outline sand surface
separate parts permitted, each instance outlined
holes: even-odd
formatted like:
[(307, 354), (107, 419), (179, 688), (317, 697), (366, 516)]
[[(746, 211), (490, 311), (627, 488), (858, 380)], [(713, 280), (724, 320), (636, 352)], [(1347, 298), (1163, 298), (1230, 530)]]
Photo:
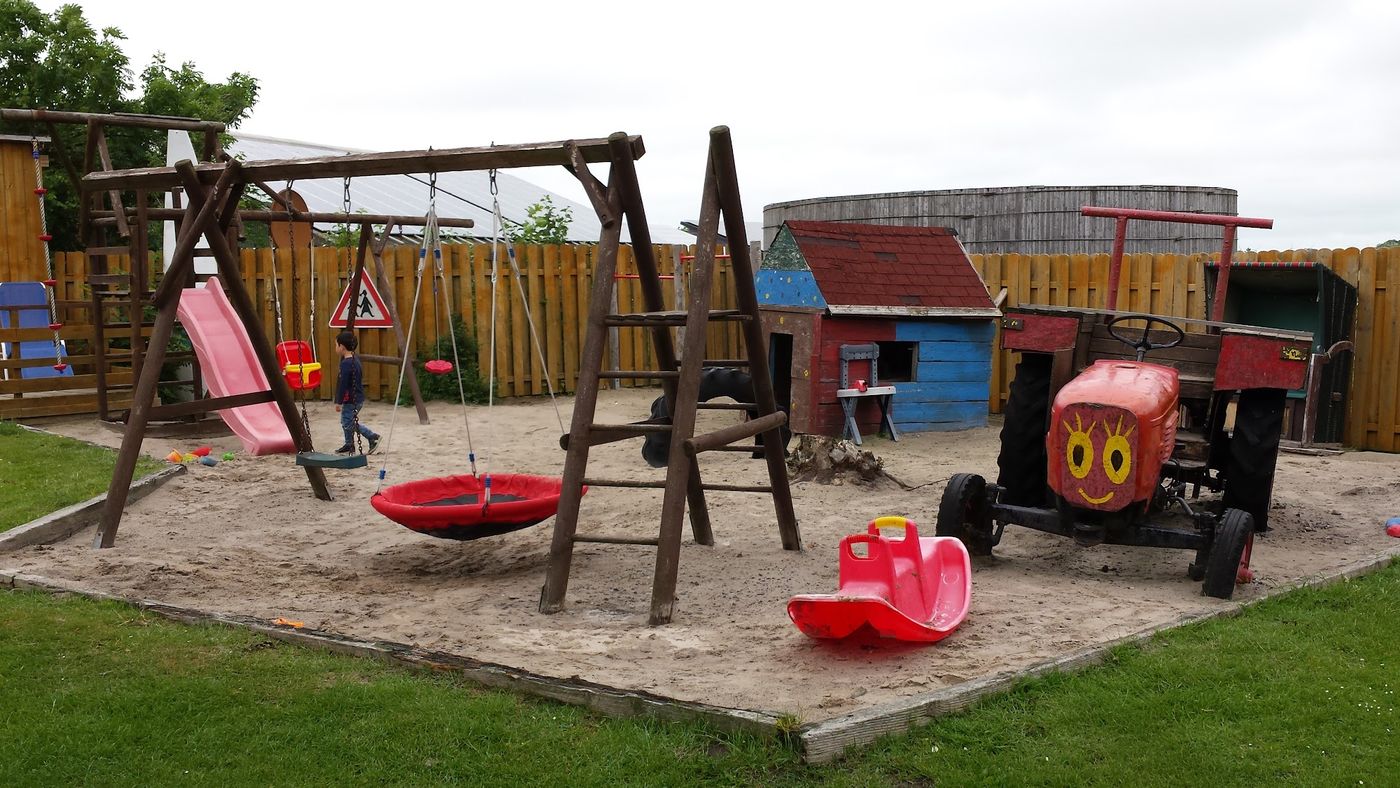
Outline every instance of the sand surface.
[[(799, 483), (793, 492), (807, 551), (786, 553), (780, 546), (770, 498), (752, 494), (710, 493), (716, 546), (683, 545), (675, 622), (659, 628), (646, 625), (655, 552), (645, 547), (583, 544), (576, 550), (566, 612), (547, 617), (536, 610), (553, 522), (499, 537), (462, 543), (423, 537), (380, 517), (369, 505), (378, 469), (328, 472), (336, 501), (318, 502), (289, 456), (248, 457), (211, 468), (199, 466), (128, 509), (114, 549), (93, 551), (90, 530), (65, 542), (0, 556), (0, 567), (74, 581), (124, 596), (269, 619), (283, 617), (347, 635), (406, 642), (557, 677), (571, 677), (693, 701), (823, 719), (1048, 659), (1227, 603), (1203, 597), (1185, 575), (1189, 552), (1101, 546), (1084, 549), (1065, 539), (1012, 527), (991, 559), (975, 559), (972, 613), (960, 630), (938, 645), (817, 642), (802, 635), (785, 617), (790, 595), (835, 591), (838, 540), (880, 514), (914, 517), (929, 536), (945, 479), (966, 470), (994, 477), (998, 422), (985, 429), (866, 441), (913, 490)], [(1238, 588), (1236, 599), (1252, 599), (1290, 582), (1400, 547), (1384, 533), (1383, 520), (1400, 513), (1400, 456), (1357, 452), (1331, 457), (1281, 455), (1272, 530), (1255, 544), (1256, 583)], [(558, 475), (563, 467), (555, 415), (547, 399), (469, 409), (474, 447), (488, 470)], [(419, 425), (411, 409), (400, 409), (389, 455), (389, 483), (466, 471), (467, 438), (460, 406), (434, 403), (431, 425)], [(580, 533), (655, 536), (661, 491), (595, 489), (584, 498)], [(594, 448), (590, 476), (661, 479), (641, 461), (637, 440)], [(763, 482), (763, 464), (740, 454), (709, 454), (702, 461), (707, 481)], [(600, 423), (644, 419), (655, 390), (604, 392), (598, 409)], [(88, 419), (69, 419), (39, 425), (114, 447), (121, 437)], [(326, 450), (340, 443), (336, 416), (329, 405), (316, 405), (311, 416), (317, 445)], [(372, 402), (361, 418), (374, 429), (388, 431), (389, 408)], [(143, 449), (154, 456), (192, 447), (152, 438)], [(702, 412), (702, 425), (732, 423), (733, 412)], [(210, 440), (217, 452), (241, 449), (235, 437)], [(559, 402), (567, 424), (573, 400)]]

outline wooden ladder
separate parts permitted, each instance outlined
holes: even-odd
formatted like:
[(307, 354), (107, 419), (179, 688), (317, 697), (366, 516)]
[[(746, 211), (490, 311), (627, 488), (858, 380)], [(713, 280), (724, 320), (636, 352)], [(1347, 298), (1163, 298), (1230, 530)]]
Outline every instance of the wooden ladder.
[[(541, 613), (554, 613), (563, 609), (574, 547), (578, 543), (635, 544), (658, 548), (649, 621), (655, 626), (672, 620), (686, 501), (695, 542), (708, 546), (714, 543), (704, 490), (771, 494), (783, 549), (803, 549), (788, 482), (781, 431), (788, 418), (776, 406), (760, 323), (753, 271), (743, 218), (729, 129), (712, 128), (689, 299), (684, 310), (665, 310), (662, 286), (637, 182), (633, 150), (617, 135), (610, 139), (611, 173), (609, 185), (584, 180), (604, 224), (595, 271), (571, 429), (561, 441), (567, 453), (547, 575), (540, 601)], [(584, 487), (664, 488), (658, 535), (654, 537), (588, 536), (576, 532)], [(666, 432), (671, 439), (665, 482), (590, 478), (586, 471), (591, 446)], [(669, 418), (621, 424), (594, 424), (600, 380), (617, 378), (661, 380)], [(727, 485), (702, 482), (697, 457), (707, 451), (762, 451), (769, 477), (767, 485)], [(640, 371), (602, 368), (609, 328), (648, 328), (659, 369)], [(747, 366), (752, 379), (755, 402), (735, 404), (697, 403), (704, 367)], [(623, 217), (630, 229), (645, 312), (628, 314), (610, 313)], [(738, 309), (714, 310), (711, 306), (720, 218), (724, 220), (736, 287)], [(708, 323), (737, 321), (743, 328), (746, 359), (704, 359)], [(704, 408), (742, 409), (758, 415), (745, 422), (701, 435), (694, 434), (697, 410)], [(679, 358), (672, 337), (672, 328), (685, 328)], [(761, 446), (732, 444), (761, 435)]]

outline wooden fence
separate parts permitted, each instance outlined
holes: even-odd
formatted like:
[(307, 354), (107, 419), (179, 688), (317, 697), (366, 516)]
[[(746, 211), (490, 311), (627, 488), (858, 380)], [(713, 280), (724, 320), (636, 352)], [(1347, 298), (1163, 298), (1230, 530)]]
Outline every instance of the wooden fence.
[[(548, 394), (546, 380), (552, 376), (555, 392), (573, 392), (590, 301), (596, 246), (517, 246), (515, 250), (529, 309), (546, 361), (543, 367), (534, 347), (519, 294), (502, 248), (497, 289), (495, 365), (498, 397)], [(446, 309), (431, 280), (422, 282), (411, 350), (431, 347), (439, 336), (446, 341), (452, 314), (459, 315), (476, 343), (477, 362), (484, 378), (487, 374), (491, 343), (491, 246), (487, 244), (445, 245), (443, 261), (449, 299)], [(275, 261), (271, 249), (246, 249), (241, 252), (242, 273), (272, 342), (280, 341), (275, 313), (279, 296), (282, 309), (282, 339), (307, 339), (311, 308), (309, 271), (298, 271), (294, 301), (289, 257), (285, 252)], [(321, 363), (332, 367), (335, 330), (327, 323), (350, 278), (354, 250), (319, 248), (315, 254), (315, 309), (314, 340)], [(415, 246), (387, 248), (383, 260), (403, 326), (407, 327), (414, 301), (414, 281), (419, 252)], [(640, 330), (624, 328), (617, 330), (618, 363), (607, 362), (608, 369), (656, 369), (650, 343)], [(619, 312), (644, 311), (636, 270), (632, 247), (623, 245), (619, 254), (617, 290)], [(82, 254), (59, 255), (59, 298), (87, 298)], [(707, 358), (734, 358), (742, 355), (742, 338), (734, 322), (711, 325)], [(372, 399), (392, 399), (397, 383), (397, 366), (366, 363), (366, 393)], [(362, 354), (399, 356), (393, 329), (358, 329)], [(714, 286), (713, 309), (735, 308), (731, 269), (727, 259), (718, 261)], [(678, 256), (692, 254), (692, 248), (666, 245), (655, 247), (663, 276), (672, 276)], [(332, 397), (334, 374), (323, 376), (319, 396)], [(663, 288), (667, 308), (675, 308), (675, 296), (669, 280)], [(645, 386), (647, 381), (621, 380), (622, 387)], [(125, 267), (119, 257), (112, 264), (118, 271)]]
[[(1322, 263), (1358, 289), (1357, 317), (1354, 330), (1355, 354), (1346, 428), (1346, 444), (1361, 449), (1400, 452), (1400, 320), (1400, 248), (1341, 249), (1244, 252), (1234, 255), (1235, 261), (1313, 261)], [(1006, 255), (972, 255), (972, 259), (993, 294), (1007, 287), (1007, 305), (1024, 304), (1103, 307), (1107, 285), (1108, 255)], [(1121, 309), (1173, 316), (1205, 318), (1205, 262), (1219, 255), (1134, 254), (1125, 256), (1118, 300)], [(992, 412), (999, 412), (1005, 402), (1016, 358), (1004, 351), (994, 354), (992, 373)]]
[[(531, 311), (548, 364), (542, 368), (533, 348), (520, 301), (503, 258), (497, 297), (496, 367), (500, 397), (546, 394), (546, 367), (560, 393), (573, 391), (592, 284), (595, 246), (520, 246), (516, 250)], [(1374, 450), (1400, 452), (1400, 249), (1352, 249), (1243, 252), (1235, 260), (1320, 261), (1358, 288), (1355, 359), (1346, 435), (1347, 445)], [(1107, 279), (1108, 255), (1007, 255), (972, 255), (972, 259), (993, 294), (1007, 287), (1007, 303), (1102, 307)], [(1122, 308), (1173, 316), (1205, 316), (1205, 255), (1138, 254), (1126, 256), (1119, 297)], [(477, 359), (484, 376), (488, 366), (491, 304), (490, 245), (448, 245), (443, 251), (452, 311), (461, 316), (477, 342)], [(326, 323), (350, 276), (350, 250), (318, 249), (316, 255), (316, 343), (323, 362), (329, 364), (334, 333)], [(242, 251), (244, 276), (261, 311), (268, 336), (277, 341), (270, 249)], [(413, 301), (417, 248), (404, 247), (386, 250), (385, 265), (405, 325)], [(287, 260), (277, 261), (285, 336), (306, 332), (308, 305), (305, 271), (298, 278), (299, 299), (292, 304)], [(654, 369), (649, 342), (639, 330), (622, 328), (618, 333), (619, 357), (614, 369)], [(449, 317), (425, 282), (414, 332), (415, 349), (431, 342)], [(708, 357), (733, 358), (742, 356), (742, 338), (734, 323), (710, 327)], [(84, 298), (82, 255), (59, 255), (60, 298)], [(993, 356), (991, 411), (1001, 412), (1016, 359), (1001, 351)], [(369, 364), (366, 373), (368, 394), (374, 398), (392, 397), (397, 375), (395, 367)], [(365, 329), (359, 332), (365, 354), (396, 354), (391, 330)], [(734, 290), (728, 260), (721, 260), (716, 273), (714, 308), (733, 308)], [(619, 311), (642, 311), (637, 279), (618, 279)], [(657, 246), (663, 275), (673, 275), (676, 256), (691, 253), (685, 247)], [(621, 248), (618, 276), (636, 275), (631, 247)], [(333, 376), (325, 376), (320, 395), (330, 397)], [(667, 308), (674, 308), (673, 289), (665, 287)], [(623, 386), (646, 385), (646, 381), (622, 381)], [(298, 313), (298, 331), (293, 331), (292, 312)]]

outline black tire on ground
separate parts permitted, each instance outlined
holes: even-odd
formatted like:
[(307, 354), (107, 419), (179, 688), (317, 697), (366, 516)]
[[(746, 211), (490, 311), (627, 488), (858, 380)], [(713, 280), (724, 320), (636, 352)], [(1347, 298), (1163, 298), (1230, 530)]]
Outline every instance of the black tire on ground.
[(1239, 509), (1227, 508), (1216, 527), (1211, 549), (1206, 561), (1202, 593), (1207, 596), (1223, 599), (1230, 599), (1234, 593), (1240, 564), (1248, 539), (1252, 536), (1254, 529), (1252, 518), (1248, 513)]
[(1223, 502), (1225, 507), (1243, 510), (1252, 516), (1256, 531), (1267, 531), (1273, 482), (1282, 429), (1286, 392), (1280, 389), (1254, 389), (1242, 391), (1237, 402), (1233, 434), (1230, 441), (1230, 454), (1226, 470)]
[[(756, 399), (750, 374), (745, 371), (729, 367), (706, 368), (702, 373), (697, 401), (704, 402), (720, 397), (728, 397), (738, 402), (754, 403)], [(642, 458), (652, 467), (659, 468), (668, 465), (671, 440), (670, 433), (648, 433), (641, 447)], [(654, 399), (649, 418), (667, 420), (667, 404), (665, 396)], [(781, 432), (785, 449), (792, 436), (791, 430), (785, 425)], [(757, 410), (749, 410), (749, 418), (757, 417)], [(754, 458), (762, 458), (762, 453), (754, 453)], [(755, 441), (761, 445), (761, 435)]]
[(986, 482), (981, 476), (973, 474), (956, 474), (949, 481), (941, 500), (935, 525), (936, 536), (953, 537), (960, 539), (972, 555), (990, 555), (993, 547), (993, 536), (992, 525), (986, 509)]
[(1049, 395), (1052, 359), (1049, 354), (1025, 353), (1015, 372), (1005, 410), (998, 463), (999, 471), (996, 483), (1005, 490), (1000, 500), (1006, 504), (1043, 507), (1047, 500), (1046, 425), (1050, 406)]

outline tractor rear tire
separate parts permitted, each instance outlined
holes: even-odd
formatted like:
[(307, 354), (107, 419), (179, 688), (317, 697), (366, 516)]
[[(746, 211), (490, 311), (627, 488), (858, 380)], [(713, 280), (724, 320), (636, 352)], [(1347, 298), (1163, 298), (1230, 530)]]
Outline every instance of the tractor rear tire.
[(1049, 396), (1053, 356), (1047, 354), (1024, 353), (1011, 384), (1000, 437), (1001, 447), (997, 462), (999, 469), (997, 484), (1004, 490), (999, 500), (1012, 505), (1042, 507), (1046, 505), (1048, 487), (1046, 441), (1047, 421), (1051, 403)]
[(986, 483), (982, 476), (971, 474), (956, 474), (949, 481), (941, 500), (935, 525), (935, 536), (958, 538), (972, 555), (990, 556), (994, 542), (991, 519), (987, 510)]
[(1282, 431), (1286, 391), (1279, 389), (1250, 389), (1241, 391), (1236, 407), (1234, 429), (1229, 445), (1229, 458), (1226, 470), (1223, 502), (1225, 507), (1243, 510), (1252, 516), (1256, 531), (1267, 531), (1276, 463)]
[(1206, 596), (1229, 600), (1232, 596), (1237, 582), (1240, 564), (1246, 545), (1255, 530), (1251, 514), (1239, 509), (1227, 508), (1216, 527), (1210, 553), (1206, 560), (1202, 593)]

